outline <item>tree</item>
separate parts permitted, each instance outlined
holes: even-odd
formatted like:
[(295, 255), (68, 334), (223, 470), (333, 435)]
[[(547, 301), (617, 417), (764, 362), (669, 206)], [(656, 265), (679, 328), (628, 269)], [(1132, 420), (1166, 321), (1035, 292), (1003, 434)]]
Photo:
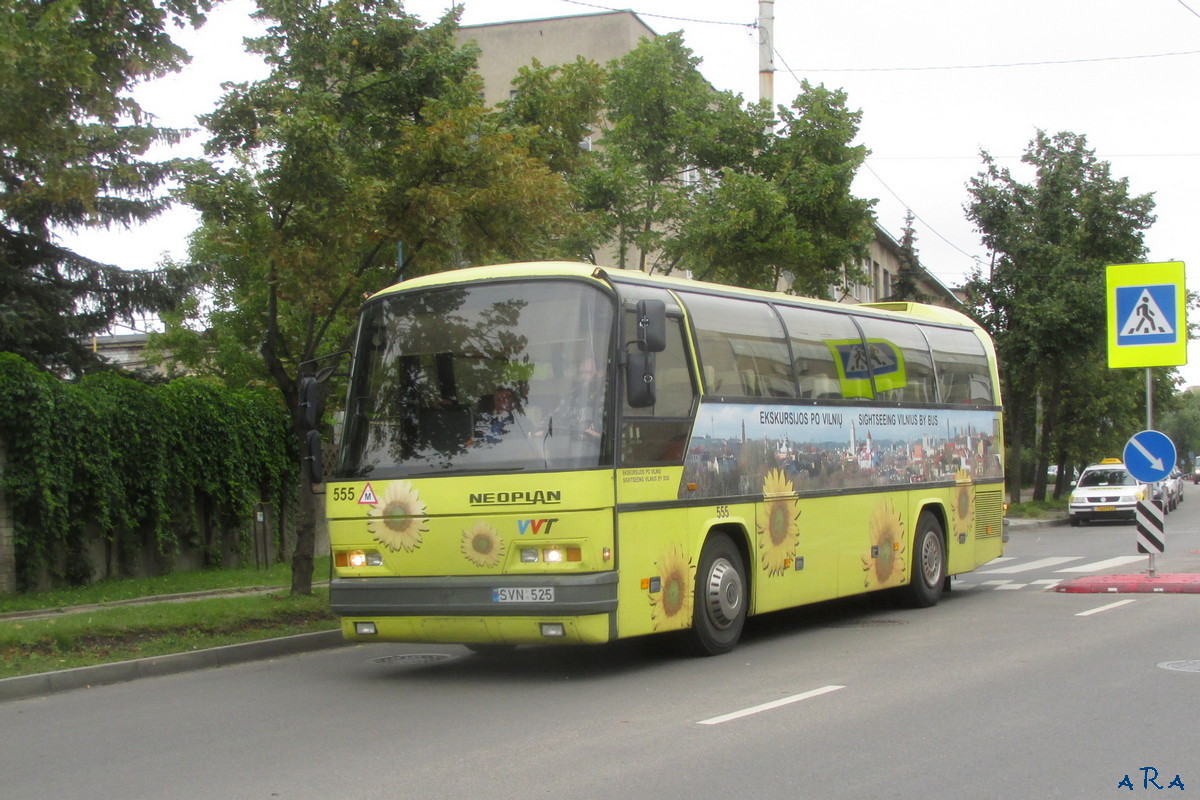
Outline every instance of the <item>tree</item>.
[[(1059, 427), (1070, 422), (1068, 412), (1080, 413), (1065, 402), (1068, 390), (1078, 390), (1075, 377), (1092, 364), (1105, 361), (1104, 267), (1108, 264), (1134, 262), (1144, 255), (1143, 232), (1154, 222), (1152, 195), (1131, 196), (1127, 179), (1113, 178), (1108, 163), (1099, 161), (1082, 136), (1066, 132), (1051, 137), (1039, 130), (1021, 160), (1033, 169), (1033, 182), (1022, 183), (984, 151), (984, 170), (970, 181), (967, 213), (994, 256), (988, 277), (977, 270), (967, 286), (976, 315), (996, 340), (1006, 404), (1006, 435), (1010, 453), (1009, 492), (1014, 502), (1020, 502), (1024, 448), (1037, 429), (1036, 403), (1041, 402), (1040, 439), (1034, 471), (1035, 499), (1044, 499), (1048, 463)], [(1139, 402), (1136, 394), (1128, 397), (1110, 394), (1104, 384), (1092, 382), (1087, 388), (1094, 397), (1107, 396), (1114, 404), (1112, 421)], [(1104, 425), (1104, 418), (1093, 417), (1093, 424)]]
[(599, 151), (593, 164), (575, 179), (584, 211), (598, 212), (609, 220), (609, 225), (598, 233), (596, 244), (615, 243), (617, 266), (667, 274), (678, 265), (678, 254), (667, 253), (665, 245), (677, 231), (705, 172), (729, 168), (740, 170), (765, 141), (766, 112), (742, 109), (740, 96), (713, 90), (697, 69), (700, 60), (683, 44), (682, 35), (677, 32), (642, 42), (635, 49), (608, 65), (608, 79), (604, 96), (605, 109)]
[(573, 189), (574, 226), (556, 241), (556, 249), (561, 257), (593, 261), (596, 246), (610, 237), (613, 229), (599, 209), (605, 205), (602, 201), (586, 208), (580, 197), (605, 195), (599, 186), (584, 188), (585, 176), (596, 176), (597, 151), (592, 147), (601, 123), (607, 72), (596, 63), (580, 57), (574, 62), (559, 66), (544, 67), (535, 58), (529, 66), (520, 68), (512, 83), (512, 98), (499, 104), (497, 115), (502, 128), (513, 130), (516, 141), (527, 148), (531, 156), (544, 162), (551, 171), (562, 176)]
[(6, 3), (0, 11), (0, 104), (9, 111), (0, 116), (0, 350), (15, 352), (44, 367), (82, 373), (98, 363), (83, 339), (137, 313), (169, 308), (183, 292), (183, 276), (174, 271), (133, 272), (97, 262), (56, 243), (55, 231), (97, 227), (128, 226), (153, 218), (171, 202), (158, 188), (180, 172), (182, 161), (151, 161), (146, 156), (151, 145), (178, 141), (179, 132), (154, 125), (151, 118), (128, 94), (134, 84), (178, 70), (189, 58), (168, 36), (167, 25), (199, 27), (212, 0), (62, 0), (51, 3)]
[(915, 244), (915, 231), (913, 227), (915, 216), (912, 211), (908, 209), (900, 243), (899, 268), (890, 295), (883, 299), (887, 301), (930, 302), (931, 298), (926, 294), (920, 291), (918, 282), (920, 271), (920, 265)]
[[(230, 86), (216, 111), (201, 120), (212, 134), (206, 148), (211, 157), (232, 159), (233, 167), (213, 162), (193, 170), (184, 197), (201, 212), (201, 226), (192, 237), (190, 258), (204, 273), (203, 289), (211, 295), (211, 312), (203, 320), (175, 320), (169, 335), (175, 340), (202, 337), (205, 345), (187, 350), (200, 359), (223, 358), (245, 375), (244, 352), (258, 353), (261, 374), (276, 387), (293, 415), (293, 432), (302, 439), (306, 432), (299, 408), (299, 381), (319, 356), (345, 346), (361, 298), (402, 278), (472, 263), (545, 256), (573, 225), (565, 181), (528, 153), (518, 134), (482, 107), (473, 49), (455, 45), (456, 12), (428, 27), (404, 13), (399, 0), (260, 0), (257, 16), (272, 22), (267, 34), (250, 45), (269, 65), (270, 74), (259, 82)], [(311, 592), (315, 507), (303, 465), (292, 586), (293, 593)], [(207, 325), (208, 335), (192, 332)]]
[(780, 106), (778, 123), (765, 105), (745, 105), (739, 95), (714, 90), (698, 71), (699, 61), (676, 33), (640, 43), (634, 50), (609, 65), (600, 153), (573, 178), (584, 210), (609, 219), (593, 243), (615, 242), (617, 266), (664, 273), (685, 269), (698, 278), (772, 290), (783, 284), (790, 290), (823, 297), (849, 266), (862, 259), (872, 235), (871, 202), (852, 197), (849, 188), (868, 151), (852, 145), (862, 113), (847, 110), (845, 92), (805, 84), (790, 108)]

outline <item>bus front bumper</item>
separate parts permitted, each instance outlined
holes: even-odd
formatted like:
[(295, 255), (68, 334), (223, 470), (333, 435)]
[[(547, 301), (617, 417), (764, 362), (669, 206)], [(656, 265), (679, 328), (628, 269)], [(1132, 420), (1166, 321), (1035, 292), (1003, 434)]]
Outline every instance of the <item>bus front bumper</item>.
[(615, 613), (617, 605), (617, 572), (607, 572), (582, 575), (388, 578), (335, 578), (330, 585), (331, 610), (342, 617), (343, 634), (349, 640), (466, 643), (545, 643), (549, 641), (598, 643), (615, 639)]

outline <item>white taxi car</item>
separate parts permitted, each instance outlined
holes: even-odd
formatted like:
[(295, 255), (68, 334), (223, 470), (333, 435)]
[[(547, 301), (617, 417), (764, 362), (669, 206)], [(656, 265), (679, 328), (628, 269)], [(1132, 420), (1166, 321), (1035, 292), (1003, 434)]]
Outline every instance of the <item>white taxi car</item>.
[(1092, 520), (1134, 520), (1137, 503), (1151, 497), (1151, 486), (1137, 481), (1128, 471), (1124, 464), (1118, 459), (1106, 459), (1101, 462), (1087, 467), (1080, 476), (1076, 486), (1072, 492), (1068, 504), (1070, 521), (1073, 527)]

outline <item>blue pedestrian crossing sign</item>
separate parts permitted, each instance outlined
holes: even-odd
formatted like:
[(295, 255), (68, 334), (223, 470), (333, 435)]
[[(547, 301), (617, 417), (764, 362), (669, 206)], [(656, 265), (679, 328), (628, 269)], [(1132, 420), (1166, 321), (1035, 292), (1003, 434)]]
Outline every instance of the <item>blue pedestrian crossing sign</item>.
[(1108, 265), (1106, 272), (1108, 309), (1108, 365), (1113, 368), (1132, 367), (1179, 366), (1187, 362), (1186, 294), (1184, 284), (1185, 267), (1181, 261), (1150, 264)]

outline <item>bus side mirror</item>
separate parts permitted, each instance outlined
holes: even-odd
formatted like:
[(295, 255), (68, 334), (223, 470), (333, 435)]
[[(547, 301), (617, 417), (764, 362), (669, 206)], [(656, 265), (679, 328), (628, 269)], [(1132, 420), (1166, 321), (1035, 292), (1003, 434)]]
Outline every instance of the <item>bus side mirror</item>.
[(640, 351), (647, 353), (663, 352), (666, 348), (666, 318), (665, 303), (660, 300), (647, 299), (637, 301), (636, 312), (638, 330), (636, 342)]
[(628, 354), (626, 364), (626, 379), (627, 405), (631, 408), (644, 408), (653, 406), (656, 402), (655, 373), (655, 352), (633, 352)]

